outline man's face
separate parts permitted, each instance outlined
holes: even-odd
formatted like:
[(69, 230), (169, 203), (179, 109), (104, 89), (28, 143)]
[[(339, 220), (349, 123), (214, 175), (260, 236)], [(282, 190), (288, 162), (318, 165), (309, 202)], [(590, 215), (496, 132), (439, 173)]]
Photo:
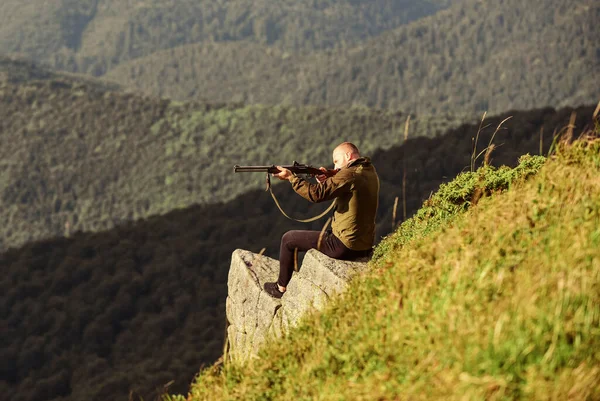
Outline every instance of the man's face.
[(334, 168), (338, 170), (345, 166), (347, 164), (348, 158), (344, 152), (344, 151), (340, 149), (336, 149), (333, 153), (332, 158), (333, 158)]

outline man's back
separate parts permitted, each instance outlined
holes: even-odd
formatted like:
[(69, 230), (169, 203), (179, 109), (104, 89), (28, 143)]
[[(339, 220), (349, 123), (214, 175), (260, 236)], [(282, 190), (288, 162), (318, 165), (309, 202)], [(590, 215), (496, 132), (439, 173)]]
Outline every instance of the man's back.
[(375, 168), (368, 158), (360, 158), (350, 163), (349, 166), (339, 171), (342, 179), (347, 180), (350, 184), (348, 191), (340, 195), (337, 199), (337, 204), (332, 223), (332, 232), (349, 248), (355, 250), (365, 250), (373, 247), (375, 232), (375, 222), (378, 205), (379, 191), (379, 180)]
[(310, 184), (298, 176), (290, 179), (293, 188), (299, 195), (312, 202), (316, 203), (333, 199), (337, 199), (336, 210), (333, 217), (332, 232), (338, 238), (350, 249), (359, 251), (370, 249), (374, 243), (375, 227), (375, 220), (378, 206), (379, 188), (379, 180), (375, 168), (368, 158), (362, 157), (352, 161), (334, 176), (319, 184)]

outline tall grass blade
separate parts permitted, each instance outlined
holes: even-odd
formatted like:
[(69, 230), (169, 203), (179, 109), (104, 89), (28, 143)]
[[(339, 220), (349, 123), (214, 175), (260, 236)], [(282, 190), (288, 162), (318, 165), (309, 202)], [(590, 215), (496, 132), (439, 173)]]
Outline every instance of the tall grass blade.
[[(403, 221), (406, 221), (407, 216), (406, 205), (406, 157), (403, 157), (403, 180), (402, 185), (403, 207)], [(408, 138), (409, 128), (411, 116), (409, 115), (405, 123), (404, 140), (405, 145)], [(404, 153), (406, 148), (404, 147)], [(394, 220), (395, 222), (395, 217)]]
[(471, 158), (470, 169), (471, 173), (472, 172), (474, 171), (475, 159), (475, 155), (477, 151), (477, 145), (479, 136), (483, 128), (483, 123), (485, 119), (487, 112), (486, 110), (483, 114), (476, 136), (474, 140)]

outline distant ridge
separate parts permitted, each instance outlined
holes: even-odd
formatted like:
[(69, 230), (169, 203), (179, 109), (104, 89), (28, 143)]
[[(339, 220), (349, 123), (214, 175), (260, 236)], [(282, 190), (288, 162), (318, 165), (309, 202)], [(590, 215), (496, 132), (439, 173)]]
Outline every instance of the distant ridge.
[(166, 50), (122, 65), (109, 72), (108, 77), (125, 85), (148, 93), (180, 99), (210, 99), (216, 101), (238, 101), (267, 104), (361, 105), (425, 113), (467, 111), (499, 113), (511, 109), (576, 106), (595, 102), (600, 96), (600, 4), (592, 0), (549, 0), (486, 2), (479, 0), (464, 0), (446, 10), (389, 31), (355, 46), (303, 54), (290, 54), (258, 44), (195, 44)]
[(206, 1), (186, 0), (171, 1), (161, 0), (127, 1), (105, 0), (71, 0), (55, 1), (33, 0), (24, 4), (19, 0), (4, 0), (0, 5), (0, 53), (17, 53), (58, 69), (98, 76), (125, 61), (149, 55), (157, 51), (191, 43), (243, 41), (270, 45), (289, 52), (301, 52), (350, 45), (443, 9), (456, 0), (300, 0), (291, 1), (271, 0)]

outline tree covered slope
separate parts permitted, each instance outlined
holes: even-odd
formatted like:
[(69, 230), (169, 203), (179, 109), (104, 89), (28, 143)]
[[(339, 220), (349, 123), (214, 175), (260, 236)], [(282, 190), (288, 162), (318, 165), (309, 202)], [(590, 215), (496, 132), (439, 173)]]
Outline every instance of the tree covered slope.
[[(3, 168), (0, 174), (0, 212), (3, 222), (0, 249), (44, 237), (67, 234), (76, 230), (95, 231), (109, 228), (121, 222), (163, 213), (197, 203), (216, 203), (232, 199), (239, 194), (264, 185), (264, 176), (257, 174), (233, 174), (233, 164), (286, 164), (295, 161), (319, 165), (331, 165), (331, 151), (340, 141), (352, 140), (367, 154), (379, 148), (386, 149), (403, 142), (401, 130), (407, 117), (404, 113), (363, 108), (341, 108), (245, 105), (234, 104), (179, 103), (164, 99), (146, 97), (110, 90), (99, 84), (88, 84), (86, 80), (38, 69), (25, 70), (28, 63), (3, 63), (6, 68), (0, 75), (0, 153)], [(464, 116), (437, 115), (433, 116), (413, 116), (411, 136), (435, 136), (465, 120)]]
[(148, 55), (160, 50), (191, 43), (241, 41), (265, 44), (293, 52), (329, 48), (357, 42), (445, 8), (452, 0), (321, 0), (317, 1), (301, 0), (288, 1), (274, 0), (203, 1), (185, 0), (172, 1), (158, 0), (127, 1), (121, 0), (88, 0), (32, 1), (4, 0), (0, 6), (0, 53), (18, 53), (67, 71), (102, 75), (111, 68), (125, 61)]
[(591, 0), (550, 0), (486, 2), (479, 0), (466, 0), (436, 14), (386, 32), (376, 37), (354, 46), (304, 54), (291, 54), (259, 44), (248, 46), (241, 43), (219, 44), (197, 44), (170, 49), (122, 65), (107, 74), (111, 79), (144, 92), (181, 99), (211, 99), (221, 101), (236, 100), (255, 103), (277, 104), (362, 105), (425, 113), (444, 111), (484, 111), (499, 113), (507, 110), (550, 106), (559, 107), (593, 103), (600, 97), (600, 27), (596, 22), (600, 17), (600, 4)]

